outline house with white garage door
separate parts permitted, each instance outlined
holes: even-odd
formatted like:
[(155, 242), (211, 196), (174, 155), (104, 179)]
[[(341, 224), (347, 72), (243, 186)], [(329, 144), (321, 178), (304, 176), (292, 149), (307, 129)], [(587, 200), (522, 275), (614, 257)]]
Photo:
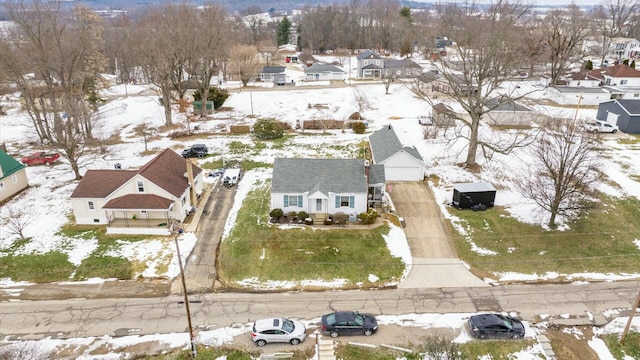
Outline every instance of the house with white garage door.
[(640, 99), (617, 99), (609, 101), (603, 102), (599, 104), (598, 111), (596, 117), (598, 120), (602, 120), (618, 126), (621, 131), (630, 134), (640, 134)]
[(391, 125), (387, 125), (375, 132), (369, 138), (369, 143), (373, 164), (384, 164), (385, 178), (387, 182), (394, 181), (420, 181), (424, 180), (425, 166), (423, 159), (416, 148), (404, 146), (399, 139), (395, 131)]

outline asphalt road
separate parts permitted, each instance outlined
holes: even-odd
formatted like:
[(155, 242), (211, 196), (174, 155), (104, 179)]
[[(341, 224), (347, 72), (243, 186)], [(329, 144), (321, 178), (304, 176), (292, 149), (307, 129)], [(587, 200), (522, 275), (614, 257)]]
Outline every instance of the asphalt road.
[[(517, 311), (524, 320), (537, 322), (539, 314), (548, 314), (553, 321), (570, 325), (603, 324), (608, 320), (603, 314), (608, 309), (629, 309), (636, 298), (640, 282), (603, 282), (586, 284), (513, 285), (481, 288), (404, 289), (369, 291), (294, 292), (257, 294), (243, 293), (215, 293), (190, 296), (190, 308), (194, 328), (205, 330), (250, 322), (258, 318), (272, 316), (286, 316), (304, 319), (312, 319), (335, 310), (357, 310), (380, 315), (395, 315), (415, 313), (467, 313), (481, 311)], [(173, 295), (169, 297), (113, 299), (72, 299), (64, 301), (48, 301), (5, 302), (0, 308), (0, 337), (7, 340), (82, 337), (109, 335), (116, 336), (179, 332), (184, 332), (188, 327), (182, 295)]]

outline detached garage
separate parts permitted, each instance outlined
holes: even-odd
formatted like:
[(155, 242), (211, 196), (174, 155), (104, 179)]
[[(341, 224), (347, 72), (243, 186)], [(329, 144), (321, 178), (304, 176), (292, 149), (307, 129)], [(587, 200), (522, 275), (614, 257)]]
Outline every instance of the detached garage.
[(598, 111), (596, 117), (599, 120), (605, 121), (618, 126), (621, 131), (630, 134), (640, 134), (640, 99), (614, 99), (616, 100), (607, 101), (599, 104)]
[(394, 181), (420, 181), (424, 180), (424, 171), (425, 166), (421, 156), (415, 147), (407, 147), (403, 146), (391, 125), (386, 125), (381, 129), (372, 134), (369, 138), (372, 159), (374, 164), (384, 164), (385, 178), (387, 182)]
[(453, 200), (452, 201), (453, 206), (463, 209), (467, 208), (471, 208), (477, 205), (483, 205), (487, 207), (493, 207), (494, 205), (496, 190), (490, 183), (484, 182), (479, 182), (477, 183), (460, 183), (454, 184)]

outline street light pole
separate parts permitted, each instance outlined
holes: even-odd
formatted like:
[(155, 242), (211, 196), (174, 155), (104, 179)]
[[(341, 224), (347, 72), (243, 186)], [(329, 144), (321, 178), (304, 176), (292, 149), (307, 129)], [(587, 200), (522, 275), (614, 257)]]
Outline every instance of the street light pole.
[(193, 358), (196, 359), (197, 353), (194, 335), (192, 324), (188, 297), (184, 272), (179, 248), (178, 240), (178, 236), (176, 234), (174, 239), (176, 247), (177, 255), (180, 271), (185, 304), (186, 308), (188, 323), (189, 330), (190, 334), (191, 352)]

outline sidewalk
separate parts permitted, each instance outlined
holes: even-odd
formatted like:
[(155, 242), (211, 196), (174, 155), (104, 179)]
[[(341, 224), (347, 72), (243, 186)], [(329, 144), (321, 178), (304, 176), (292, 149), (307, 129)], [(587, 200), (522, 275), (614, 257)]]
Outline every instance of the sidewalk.
[(207, 201), (210, 197), (211, 193), (215, 187), (217, 183), (208, 183), (204, 182), (204, 190), (197, 207), (194, 215), (189, 224), (185, 224), (184, 232), (196, 232), (200, 222), (200, 220), (205, 209)]

